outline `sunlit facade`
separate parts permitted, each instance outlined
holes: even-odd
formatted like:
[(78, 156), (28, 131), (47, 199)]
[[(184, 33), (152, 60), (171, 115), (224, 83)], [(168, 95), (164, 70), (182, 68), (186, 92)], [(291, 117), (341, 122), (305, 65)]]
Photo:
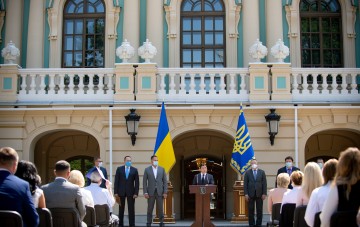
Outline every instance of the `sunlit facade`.
[[(122, 165), (124, 156), (133, 156), (133, 165), (139, 169), (141, 183), (144, 169), (149, 165), (155, 142), (161, 103), (165, 102), (169, 126), (177, 163), (168, 175), (173, 187), (173, 214), (176, 220), (194, 217), (194, 200), (189, 194), (188, 188), (201, 160), (208, 163), (209, 171), (214, 174), (218, 190), (213, 202), (212, 216), (218, 219), (232, 219), (234, 211), (233, 185), (240, 177), (229, 165), (231, 158), (240, 105), (242, 103), (252, 142), (259, 165), (267, 173), (268, 189), (274, 188), (277, 169), (284, 165), (284, 157), (292, 155), (296, 165), (303, 169), (306, 163), (320, 157), (327, 159), (338, 156), (339, 152), (350, 146), (360, 147), (360, 26), (359, 1), (353, 0), (95, 0), (0, 0), (0, 14), (1, 50), (11, 41), (19, 51), (19, 57), (14, 50), (4, 49), (0, 61), (0, 146), (13, 146), (23, 158), (36, 163), (44, 184), (52, 180), (54, 163), (61, 159), (70, 161), (73, 167), (84, 171), (88, 169), (94, 156), (101, 155), (112, 180), (117, 166)], [(264, 116), (270, 113), (273, 108), (281, 117), (274, 145), (270, 145), (268, 129)], [(127, 132), (125, 117), (133, 109), (141, 116), (134, 146)], [(146, 201), (141, 194), (136, 203), (136, 218), (146, 218)], [(266, 55), (254, 44), (257, 39), (268, 49)], [(126, 40), (133, 48), (117, 50)]]

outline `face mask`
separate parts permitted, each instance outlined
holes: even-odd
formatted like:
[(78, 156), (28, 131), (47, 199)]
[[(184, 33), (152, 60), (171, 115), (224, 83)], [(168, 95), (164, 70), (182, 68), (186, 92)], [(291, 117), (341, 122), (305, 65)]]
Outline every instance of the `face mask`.
[(323, 167), (323, 163), (316, 163), (319, 165), (320, 169), (324, 168)]
[(132, 161), (128, 161), (124, 164), (128, 167), (130, 167), (132, 163), (130, 162)]
[(252, 164), (252, 169), (256, 169), (257, 168), (257, 164)]
[(100, 168), (101, 166), (102, 168), (103, 162), (99, 162), (98, 166), (99, 165)]
[(158, 161), (153, 161), (153, 165), (156, 166), (158, 166)]
[(286, 167), (288, 167), (288, 168), (292, 167), (292, 162), (286, 162)]

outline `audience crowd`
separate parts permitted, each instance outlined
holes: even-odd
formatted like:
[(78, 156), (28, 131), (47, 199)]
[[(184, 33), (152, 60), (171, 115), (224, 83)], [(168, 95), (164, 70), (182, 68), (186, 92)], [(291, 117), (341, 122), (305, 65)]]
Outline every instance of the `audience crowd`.
[[(111, 220), (118, 220), (117, 216), (112, 213), (112, 209), (115, 204), (115, 201), (110, 181), (105, 178), (102, 168), (96, 166), (85, 176), (91, 180), (85, 188), (85, 177), (79, 170), (71, 170), (70, 164), (63, 160), (56, 162), (54, 170), (55, 180), (48, 184), (41, 186), (41, 179), (34, 164), (28, 161), (20, 160), (16, 151), (9, 147), (2, 147), (0, 151), (0, 210), (10, 210), (17, 211), (22, 217), (24, 227), (39, 226), (39, 216), (35, 208), (75, 208), (82, 222), (86, 213), (86, 206), (94, 207), (96, 205), (106, 204), (109, 208)], [(317, 163), (313, 162), (307, 163), (302, 173), (298, 168), (293, 170), (289, 168), (278, 172), (276, 179), (276, 188), (269, 190), (268, 205), (268, 210), (271, 215), (273, 204), (279, 203), (284, 204), (293, 204), (297, 206), (307, 206), (304, 218), (308, 226), (314, 226), (316, 213), (320, 212), (321, 227), (330, 227), (331, 218), (335, 212), (350, 212), (351, 216), (347, 220), (350, 226), (360, 226), (360, 152), (358, 148), (349, 148), (340, 153), (339, 161), (333, 158), (324, 163), (324, 159), (318, 159)], [(292, 163), (292, 158), (287, 157)]]

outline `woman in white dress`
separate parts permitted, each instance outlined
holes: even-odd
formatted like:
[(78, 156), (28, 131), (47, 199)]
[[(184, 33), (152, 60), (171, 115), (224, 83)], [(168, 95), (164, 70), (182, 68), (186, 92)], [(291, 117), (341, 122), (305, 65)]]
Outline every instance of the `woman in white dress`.
[(44, 208), (46, 207), (45, 198), (43, 191), (39, 188), (41, 183), (41, 180), (39, 175), (38, 174), (36, 166), (31, 162), (23, 160), (22, 160), (18, 162), (17, 170), (15, 174), (18, 177), (30, 183), (29, 184), (29, 185), (35, 208)]
[(84, 205), (87, 206), (94, 207), (94, 203), (92, 195), (90, 191), (84, 189), (85, 182), (83, 174), (80, 171), (76, 170), (72, 170), (70, 173), (70, 175), (68, 181), (80, 187), (80, 191), (82, 195)]

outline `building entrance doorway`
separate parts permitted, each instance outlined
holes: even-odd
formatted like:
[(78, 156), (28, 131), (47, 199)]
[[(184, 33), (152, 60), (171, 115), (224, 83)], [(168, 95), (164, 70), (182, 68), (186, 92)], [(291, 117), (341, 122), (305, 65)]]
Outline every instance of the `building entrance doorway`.
[(211, 195), (210, 210), (210, 215), (212, 219), (226, 219), (226, 194), (224, 189), (226, 184), (226, 168), (224, 168), (225, 164), (225, 156), (221, 159), (207, 156), (199, 155), (199, 156), (182, 159), (182, 166), (183, 172), (182, 183), (182, 213), (184, 219), (193, 218), (195, 217), (195, 195), (189, 193), (189, 185), (191, 185), (193, 181), (194, 176), (199, 173), (200, 166), (203, 164), (207, 164), (208, 173), (213, 175), (215, 184), (217, 185), (217, 192)]

